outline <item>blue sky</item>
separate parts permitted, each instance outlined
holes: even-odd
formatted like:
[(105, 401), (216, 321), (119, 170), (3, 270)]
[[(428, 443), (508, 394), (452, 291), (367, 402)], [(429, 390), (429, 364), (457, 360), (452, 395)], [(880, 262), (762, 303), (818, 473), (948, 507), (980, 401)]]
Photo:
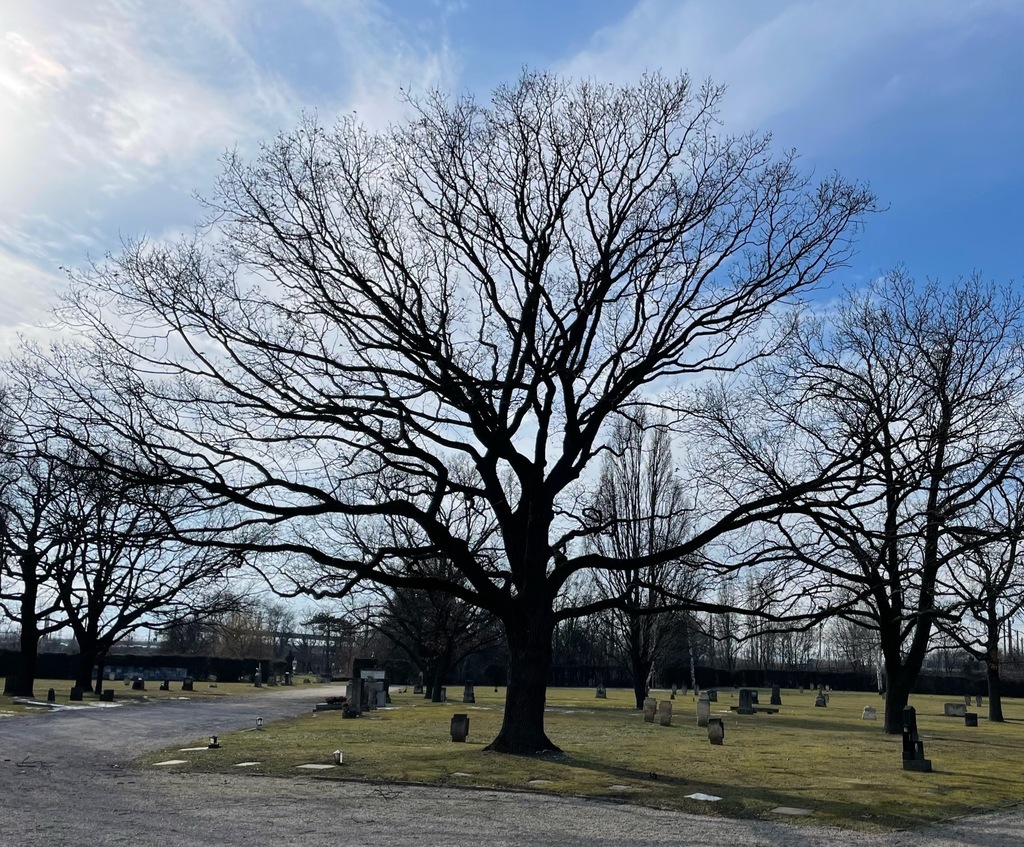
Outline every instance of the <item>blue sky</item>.
[(192, 194), (208, 192), (223, 150), (236, 146), (247, 152), (310, 109), (324, 120), (353, 111), (373, 127), (402, 118), (401, 89), (421, 91), (430, 86), (485, 96), (495, 84), (514, 79), (525, 66), (612, 81), (630, 82), (647, 68), (711, 78), (729, 87), (723, 112), (726, 131), (771, 130), (780, 148), (796, 147), (808, 167), (870, 182), (886, 211), (871, 218), (851, 267), (836, 276), (836, 284), (858, 285), (903, 261), (913, 275), (947, 280), (976, 270), (993, 279), (1024, 281), (1024, 3), (1019, 0), (803, 0), (797, 3), (766, 0), (561, 0), (505, 2), (478, 0), (0, 0), (0, 345), (41, 320), (64, 280), (59, 269), (111, 250), (127, 235), (171, 236), (189, 229), (201, 212)]

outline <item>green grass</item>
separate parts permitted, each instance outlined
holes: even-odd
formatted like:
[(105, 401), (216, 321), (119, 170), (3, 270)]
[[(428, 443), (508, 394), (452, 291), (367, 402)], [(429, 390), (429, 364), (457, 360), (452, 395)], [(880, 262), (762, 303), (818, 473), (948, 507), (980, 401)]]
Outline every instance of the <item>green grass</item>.
[[(180, 681), (170, 681), (170, 691), (159, 691), (160, 682), (147, 680), (145, 691), (134, 691), (122, 681), (104, 681), (104, 687), (113, 689), (116, 702), (140, 703), (155, 699), (188, 697), (199, 698), (242, 695), (283, 689), (266, 686), (258, 690), (251, 683), (239, 682), (224, 682), (212, 683), (195, 681), (193, 692), (182, 692)], [(66, 679), (56, 680), (42, 679), (35, 682), (34, 688), (35, 700), (45, 702), (48, 689), (52, 687), (55, 692), (55, 702), (59, 705), (86, 705), (100, 701), (95, 693), (85, 692), (82, 703), (70, 703), (70, 691), (75, 682)], [(21, 705), (13, 702), (24, 698), (0, 695), (0, 717), (12, 717), (24, 714), (34, 714), (46, 710), (42, 707)], [(301, 677), (295, 681), (301, 684)]]
[[(187, 760), (176, 769), (286, 776), (315, 774), (327, 778), (537, 791), (605, 799), (685, 811), (748, 817), (770, 817), (774, 806), (811, 808), (815, 814), (800, 821), (873, 829), (907, 828), (1020, 802), (1024, 794), (1024, 701), (1005, 700), (1006, 724), (989, 724), (981, 707), (979, 728), (965, 728), (962, 719), (942, 717), (942, 704), (957, 697), (913, 696), (925, 749), (935, 768), (929, 775), (901, 770), (901, 737), (882, 734), (882, 699), (869, 693), (833, 692), (828, 708), (813, 708), (814, 694), (785, 691), (780, 714), (741, 716), (727, 711), (725, 745), (710, 746), (704, 729), (696, 727), (693, 694), (676, 697), (672, 727), (643, 723), (642, 714), (631, 708), (631, 691), (609, 690), (607, 700), (596, 700), (591, 689), (549, 689), (546, 731), (565, 753), (541, 758), (517, 757), (482, 751), (500, 728), (504, 690), (477, 689), (477, 705), (433, 704), (411, 694), (393, 694), (394, 708), (370, 712), (356, 720), (342, 720), (340, 712), (320, 712), (221, 737), (222, 749), (182, 752), (176, 747), (141, 758), (143, 766), (171, 758)], [(450, 742), (449, 720), (456, 711), (470, 714), (470, 737), (466, 744)], [(343, 750), (344, 765), (329, 771), (296, 770), (303, 763), (329, 763), (333, 749)], [(737, 697), (726, 689), (711, 712), (726, 711)], [(718, 804), (686, 799), (694, 791), (721, 796)], [(860, 720), (863, 705), (877, 706), (879, 721)], [(242, 770), (233, 766), (242, 761), (258, 761), (260, 765)]]

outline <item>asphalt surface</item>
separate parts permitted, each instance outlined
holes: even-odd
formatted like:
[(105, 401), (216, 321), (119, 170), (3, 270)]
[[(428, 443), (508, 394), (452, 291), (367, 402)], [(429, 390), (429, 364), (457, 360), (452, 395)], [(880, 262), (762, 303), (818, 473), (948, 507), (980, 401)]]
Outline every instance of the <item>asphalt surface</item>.
[(270, 778), (247, 775), (195, 775), (133, 770), (127, 764), (141, 752), (254, 725), (257, 715), (268, 721), (306, 712), (329, 691), (321, 686), (242, 697), (179, 701), (154, 701), (146, 705), (84, 710), (0, 719), (0, 846), (57, 847), (77, 844), (176, 847), (180, 845), (224, 845), (228, 847), (399, 843), (501, 847), (508, 845), (588, 845), (592, 847), (649, 847), (722, 844), (737, 847), (806, 847), (828, 845), (915, 847), (1020, 847), (1024, 842), (1024, 813), (1018, 811), (969, 819), (926, 832), (869, 835), (781, 822), (726, 820), (598, 802), (519, 793), (345, 783), (305, 777)]

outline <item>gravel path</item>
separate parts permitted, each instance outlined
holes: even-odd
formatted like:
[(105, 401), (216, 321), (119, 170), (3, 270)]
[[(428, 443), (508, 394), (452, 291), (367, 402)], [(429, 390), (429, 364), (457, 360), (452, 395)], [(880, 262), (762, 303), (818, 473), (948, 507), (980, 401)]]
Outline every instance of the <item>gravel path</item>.
[(373, 786), (300, 777), (285, 779), (230, 775), (193, 775), (130, 770), (125, 763), (143, 751), (254, 724), (257, 714), (267, 721), (307, 711), (326, 691), (318, 686), (316, 693), (300, 688), (266, 695), (76, 711), (0, 720), (0, 797), (3, 803), (0, 846), (51, 847), (81, 843), (143, 847), (270, 844), (276, 847), (409, 841), (422, 845), (471, 845), (477, 847), (584, 845), (591, 847), (659, 847), (663, 845), (806, 847), (817, 845), (920, 847), (1020, 847), (1024, 842), (1024, 811), (1017, 811), (965, 820), (921, 833), (870, 835), (776, 822), (726, 820), (605, 803), (528, 794), (398, 786)]

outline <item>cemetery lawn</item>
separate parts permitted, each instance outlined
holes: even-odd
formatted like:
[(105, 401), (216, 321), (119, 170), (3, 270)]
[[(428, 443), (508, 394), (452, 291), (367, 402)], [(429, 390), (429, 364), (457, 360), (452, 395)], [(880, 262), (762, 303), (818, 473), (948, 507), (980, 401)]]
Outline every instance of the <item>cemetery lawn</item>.
[[(170, 681), (170, 691), (159, 691), (160, 681), (147, 681), (145, 691), (134, 691), (122, 681), (105, 681), (103, 687), (113, 689), (116, 703), (142, 703), (152, 699), (175, 698), (192, 698), (196, 699), (221, 696), (233, 696), (286, 689), (265, 686), (259, 689), (247, 682), (226, 682), (210, 683), (196, 680), (193, 692), (181, 692), (181, 681)], [(34, 691), (36, 701), (45, 701), (49, 687), (55, 690), (55, 703), (59, 706), (89, 706), (100, 702), (96, 693), (84, 692), (82, 703), (70, 701), (70, 691), (75, 682), (67, 679), (53, 680), (42, 679), (35, 682)], [(24, 705), (13, 702), (24, 698), (0, 695), (0, 718), (46, 711), (46, 707)]]
[[(727, 710), (738, 701), (734, 691), (721, 690), (711, 715), (723, 714), (726, 729), (724, 746), (710, 746), (704, 729), (696, 726), (693, 694), (676, 696), (672, 727), (644, 723), (642, 713), (631, 708), (632, 692), (610, 689), (606, 700), (595, 700), (593, 689), (548, 689), (547, 732), (564, 753), (541, 758), (519, 757), (482, 751), (499, 731), (504, 692), (477, 686), (476, 704), (433, 704), (412, 693), (392, 693), (393, 706), (344, 721), (340, 711), (325, 711), (266, 725), (261, 732), (254, 729), (220, 736), (221, 749), (183, 751), (179, 748), (205, 744), (207, 739), (149, 754), (136, 763), (147, 767), (170, 759), (185, 760), (168, 770), (319, 778), (531, 791), (607, 800), (703, 814), (779, 819), (776, 807), (810, 808), (813, 814), (788, 821), (874, 830), (914, 828), (946, 819), (1017, 804), (1024, 798), (1024, 700), (1004, 699), (1005, 724), (989, 724), (986, 706), (968, 708), (979, 713), (979, 727), (967, 728), (962, 718), (943, 717), (943, 702), (963, 702), (962, 698), (916, 695), (911, 698), (933, 773), (902, 771), (902, 737), (882, 734), (882, 699), (870, 693), (832, 692), (828, 708), (813, 708), (814, 694), (783, 690), (781, 713), (740, 716)], [(469, 741), (452, 743), (448, 723), (456, 712), (470, 715)], [(299, 770), (299, 764), (330, 764), (334, 749), (343, 752), (343, 765), (325, 770)], [(864, 705), (877, 707), (879, 721), (860, 720)], [(722, 797), (717, 803), (686, 798), (693, 792)], [(769, 691), (760, 689), (760, 704), (768, 704)], [(651, 695), (664, 700), (669, 692), (655, 691)]]

